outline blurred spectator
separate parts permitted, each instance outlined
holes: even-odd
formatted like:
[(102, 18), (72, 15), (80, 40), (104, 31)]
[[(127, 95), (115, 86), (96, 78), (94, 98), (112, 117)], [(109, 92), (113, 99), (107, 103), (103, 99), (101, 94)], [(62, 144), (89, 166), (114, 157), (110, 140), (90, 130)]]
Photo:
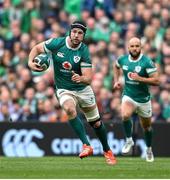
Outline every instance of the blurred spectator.
[(57, 112), (56, 112), (53, 104), (51, 103), (53, 102), (48, 99), (46, 99), (44, 103), (44, 110), (46, 117), (45, 121), (48, 122), (57, 122), (58, 120), (58, 116)]
[(156, 47), (159, 51), (161, 47), (161, 43), (165, 32), (165, 29), (161, 27), (161, 25), (160, 18), (156, 16), (154, 17), (152, 17), (151, 22), (151, 26), (155, 28), (156, 32), (155, 39)]
[(99, 96), (101, 103), (100, 113), (103, 120), (106, 121), (111, 119), (110, 107), (110, 103), (111, 97), (111, 95), (112, 97), (111, 92), (110, 93), (107, 89), (103, 88), (101, 90), (100, 88)]
[(94, 12), (95, 10), (100, 8), (100, 9), (104, 10), (104, 11), (109, 18), (111, 18), (113, 13), (114, 13), (115, 5), (115, 0), (89, 0), (91, 1), (87, 0), (82, 0), (82, 9), (83, 11), (87, 11), (91, 14), (89, 15), (94, 15)]
[(21, 23), (21, 28), (22, 32), (24, 32), (29, 33), (31, 30), (33, 21), (35, 20), (33, 19), (39, 18), (40, 14), (39, 10), (37, 9), (35, 5), (35, 1), (31, 0), (26, 0), (28, 1), (24, 1), (24, 9), (22, 18)]
[(159, 102), (160, 94), (160, 88), (157, 86), (151, 86), (150, 89), (151, 95), (151, 99), (155, 100), (155, 101)]
[(163, 90), (160, 95), (160, 102), (163, 108), (162, 110), (163, 118), (167, 120), (166, 121), (170, 122), (170, 95), (168, 90)]
[(163, 117), (161, 105), (157, 102), (154, 102), (153, 100), (152, 105), (152, 115), (153, 113), (152, 118), (152, 122), (154, 122), (165, 121), (164, 117)]
[(22, 113), (20, 115), (17, 120), (19, 122), (37, 122), (38, 120), (38, 118), (36, 114), (31, 112), (30, 105), (26, 104), (25, 104), (22, 109)]
[(10, 115), (10, 117), (12, 121), (12, 122), (16, 122), (20, 120), (19, 119), (22, 113), (22, 109), (20, 103), (19, 105), (19, 101), (15, 100), (13, 100), (13, 111)]
[(64, 11), (60, 11), (59, 14), (59, 18), (61, 29), (61, 34), (64, 35), (65, 35), (67, 31), (69, 28), (68, 13), (67, 13)]
[(161, 44), (156, 44), (156, 31), (155, 27), (154, 27), (150, 25), (149, 25), (145, 28), (144, 33), (144, 37), (142, 38), (143, 44), (148, 43), (150, 44), (152, 48), (156, 48), (158, 50), (159, 47), (157, 47)]
[(9, 121), (11, 119), (10, 115), (13, 111), (14, 109), (13, 104), (11, 100), (10, 88), (9, 90), (8, 86), (4, 85), (3, 84), (0, 88), (0, 121)]
[(31, 88), (27, 88), (25, 92), (25, 97), (23, 98), (25, 98), (23, 103), (25, 104), (23, 105), (29, 105), (30, 107), (31, 114), (32, 113), (36, 113), (37, 101), (37, 99), (35, 97), (35, 92), (34, 88), (30, 87)]
[(113, 15), (113, 21), (110, 22), (110, 30), (116, 32), (120, 33), (121, 35), (122, 33), (122, 28), (123, 22), (124, 18), (123, 20), (123, 15), (122, 11), (116, 10)]
[(161, 48), (163, 56), (164, 57), (170, 57), (170, 27), (168, 27), (165, 32), (164, 37), (162, 43), (162, 50)]
[(7, 122), (11, 121), (10, 112), (9, 113), (9, 108), (8, 104), (1, 104), (0, 107), (0, 122), (5, 121), (9, 121)]
[(44, 99), (46, 97), (45, 92), (46, 89), (48, 85), (44, 79), (40, 79), (42, 80), (38, 80), (40, 81), (36, 83), (35, 88), (36, 91), (35, 96), (37, 99)]
[(122, 100), (118, 97), (113, 97), (110, 102), (110, 107), (111, 115), (111, 119), (115, 122), (116, 122), (120, 121), (121, 117), (120, 107), (121, 101)]
[(94, 23), (96, 23), (94, 18), (90, 17), (87, 19), (87, 26), (88, 28), (86, 34), (85, 38), (86, 36), (86, 41), (89, 41), (87, 42), (92, 41), (95, 39), (93, 39), (96, 26), (96, 24)]
[(79, 18), (81, 17), (81, 12), (80, 9), (81, 11), (81, 6), (82, 0), (70, 0), (72, 1), (68, 0), (65, 0), (64, 3), (64, 9), (67, 13), (75, 15), (78, 19)]
[(93, 34), (93, 39), (96, 41), (100, 41), (102, 40), (106, 42), (109, 42), (110, 33), (109, 24), (109, 20), (106, 16), (102, 16), (104, 17), (101, 17), (96, 25), (95, 30)]
[(170, 88), (170, 81), (168, 76), (164, 73), (165, 74), (161, 74), (160, 77), (160, 86), (161, 90), (165, 89), (169, 90)]
[(160, 17), (161, 23), (161, 27), (165, 28), (169, 28), (168, 27), (170, 23), (170, 17), (168, 8), (166, 7), (167, 8), (162, 8), (160, 16), (161, 18)]
[(163, 72), (162, 71), (161, 57), (160, 53), (155, 49), (157, 48), (152, 48), (148, 50), (150, 51), (146, 53), (148, 54), (147, 55), (152, 59), (155, 64), (157, 68), (159, 73)]

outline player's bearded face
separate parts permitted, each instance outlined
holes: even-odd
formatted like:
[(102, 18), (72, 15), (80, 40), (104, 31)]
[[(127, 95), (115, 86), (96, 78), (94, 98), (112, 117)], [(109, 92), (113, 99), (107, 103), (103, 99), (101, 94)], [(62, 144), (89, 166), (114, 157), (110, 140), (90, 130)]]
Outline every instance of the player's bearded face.
[(84, 33), (81, 29), (77, 28), (75, 28), (71, 30), (70, 38), (73, 45), (78, 45), (82, 42), (84, 37)]
[(141, 50), (136, 51), (138, 50), (132, 50), (128, 52), (130, 53), (130, 55), (134, 58), (140, 57), (139, 56), (141, 52)]
[(138, 58), (141, 52), (141, 48), (140, 45), (135, 45), (137, 46), (130, 46), (129, 49), (129, 54), (134, 58)]

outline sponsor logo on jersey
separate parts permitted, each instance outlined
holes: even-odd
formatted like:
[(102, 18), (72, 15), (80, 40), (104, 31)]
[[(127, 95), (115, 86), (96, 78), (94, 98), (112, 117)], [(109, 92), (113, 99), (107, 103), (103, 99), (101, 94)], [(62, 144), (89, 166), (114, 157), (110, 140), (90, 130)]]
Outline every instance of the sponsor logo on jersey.
[(62, 58), (64, 57), (64, 53), (60, 52), (58, 52), (57, 55), (58, 56)]
[(44, 135), (40, 130), (34, 129), (29, 130), (25, 129), (19, 129), (21, 130), (14, 129), (11, 129), (7, 130), (2, 138), (2, 147), (4, 154), (5, 155), (9, 157), (40, 157), (44, 156), (45, 153), (44, 150), (40, 149), (37, 144), (38, 143), (34, 142), (34, 139), (43, 139), (44, 137)]
[(123, 70), (128, 70), (128, 66), (127, 65), (123, 65), (122, 69), (123, 67)]
[(131, 77), (132, 72), (128, 72), (128, 74), (127, 75), (129, 79), (133, 81), (133, 79)]
[(141, 70), (141, 66), (136, 66), (135, 68), (135, 72), (139, 73)]
[(75, 63), (78, 63), (79, 62), (81, 58), (78, 56), (74, 56), (73, 60), (74, 60)]
[(67, 61), (66, 61), (62, 63), (63, 68), (67, 70), (71, 70), (72, 69), (72, 65)]

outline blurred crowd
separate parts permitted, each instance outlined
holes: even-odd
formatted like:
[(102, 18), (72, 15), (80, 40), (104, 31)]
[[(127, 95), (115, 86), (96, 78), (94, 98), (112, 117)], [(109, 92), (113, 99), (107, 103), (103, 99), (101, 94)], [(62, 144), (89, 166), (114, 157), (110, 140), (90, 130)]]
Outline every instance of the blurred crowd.
[[(0, 0), (0, 122), (4, 121), (25, 122), (63, 122), (67, 121), (67, 117), (64, 111), (61, 109), (55, 96), (55, 92), (53, 88), (53, 70), (51, 66), (47, 71), (39, 73), (31, 71), (27, 65), (28, 55), (32, 47), (36, 44), (50, 38), (65, 36), (69, 30), (69, 26), (74, 20), (81, 19), (85, 21), (88, 27), (85, 41), (89, 48), (93, 65), (94, 77), (93, 75), (92, 86), (96, 95), (97, 102), (101, 116), (104, 121), (120, 121), (120, 114), (121, 92), (113, 90), (114, 74), (112, 67), (113, 62), (121, 55), (127, 53), (127, 43), (130, 38), (134, 36), (138, 36), (142, 39), (143, 49), (143, 53), (147, 54), (157, 65), (160, 76), (160, 87), (153, 86), (150, 88), (152, 96), (153, 112), (152, 122), (170, 122), (170, 5), (169, 0), (79, 0)], [(83, 116), (80, 110), (80, 116)]]

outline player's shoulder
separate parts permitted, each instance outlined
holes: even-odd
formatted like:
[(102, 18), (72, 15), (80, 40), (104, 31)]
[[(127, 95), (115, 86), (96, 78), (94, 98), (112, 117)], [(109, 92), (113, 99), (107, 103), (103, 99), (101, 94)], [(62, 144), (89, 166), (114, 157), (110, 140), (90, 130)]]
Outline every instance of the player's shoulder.
[(142, 62), (146, 63), (147, 64), (153, 62), (151, 58), (148, 56), (144, 54), (142, 56)]
[(151, 58), (148, 56), (144, 54), (143, 53), (142, 59), (143, 65), (144, 63), (146, 67), (155, 67), (155, 65)]
[(128, 57), (128, 55), (124, 54), (125, 55), (121, 55), (117, 58), (116, 63), (117, 67), (119, 67), (120, 68), (124, 63), (125, 65)]
[(54, 39), (56, 39), (56, 41), (57, 41), (65, 43), (66, 39), (66, 37), (59, 37)]
[(56, 38), (51, 38), (45, 41), (45, 43), (46, 45), (51, 44), (56, 44), (65, 43), (65, 38), (67, 37), (60, 37)]
[(89, 52), (89, 50), (88, 46), (84, 43), (82, 42), (79, 50), (83, 53), (85, 53)]
[(118, 61), (121, 61), (129, 59), (128, 58), (128, 54), (123, 54), (125, 55), (121, 55), (118, 57)]
[(88, 49), (88, 47), (83, 41), (81, 44), (81, 49)]
[(142, 54), (142, 59), (146, 61), (150, 60), (149, 61), (152, 59), (151, 58), (145, 54)]

